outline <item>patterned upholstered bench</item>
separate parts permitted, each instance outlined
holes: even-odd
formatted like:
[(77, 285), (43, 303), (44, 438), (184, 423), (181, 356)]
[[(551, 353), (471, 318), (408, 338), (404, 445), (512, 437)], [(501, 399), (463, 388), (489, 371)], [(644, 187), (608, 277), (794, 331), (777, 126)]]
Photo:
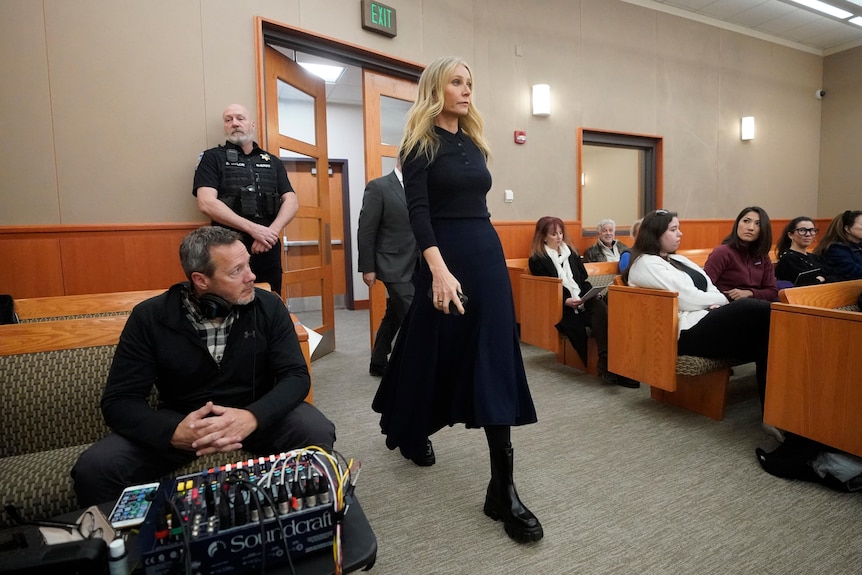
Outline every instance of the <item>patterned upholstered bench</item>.
[(128, 315), (133, 307), (144, 300), (163, 293), (164, 289), (136, 291), (58, 296), (39, 297), (19, 299), (15, 301), (15, 309), (21, 323), (39, 322), (92, 317), (104, 317), (118, 315)]
[[(0, 428), (0, 496), (2, 503), (15, 505), (25, 520), (44, 519), (78, 509), (69, 472), (79, 456), (90, 444), (108, 433), (99, 408), (102, 391), (107, 378), (115, 349), (128, 315), (81, 318), (0, 326), (0, 405), (4, 406)], [(213, 455), (197, 460), (177, 473), (186, 473), (246, 458), (247, 454), (235, 452), (230, 454)], [(308, 363), (307, 334), (303, 330), (300, 343)], [(0, 517), (0, 529), (9, 526), (5, 514)]]
[(717, 360), (692, 356), (679, 356), (677, 352), (678, 314), (678, 294), (674, 292), (611, 284), (608, 295), (609, 319), (609, 367), (611, 371), (637, 380), (651, 386), (651, 395), (654, 399), (682, 407), (717, 420), (723, 419), (731, 367), (743, 363), (735, 359)]
[[(25, 520), (38, 520), (77, 510), (77, 506), (69, 473), (81, 451), (108, 432), (100, 412), (99, 403), (118, 339), (127, 317), (122, 316), (90, 318), (0, 326), (0, 399), (4, 410), (0, 443), (0, 494), (4, 504), (15, 505)], [(212, 462), (200, 460), (189, 467), (188, 472), (216, 463), (214, 457)], [(0, 528), (8, 527), (6, 515), (0, 518)], [(225, 461), (235, 460), (239, 454), (230, 454)]]

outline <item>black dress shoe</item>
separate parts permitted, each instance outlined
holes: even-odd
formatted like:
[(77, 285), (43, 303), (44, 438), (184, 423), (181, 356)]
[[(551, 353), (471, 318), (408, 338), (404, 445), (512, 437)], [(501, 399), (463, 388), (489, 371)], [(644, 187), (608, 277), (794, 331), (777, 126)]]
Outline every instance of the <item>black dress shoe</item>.
[(424, 454), (412, 457), (411, 459), (416, 465), (424, 467), (431, 466), (436, 463), (436, 459), (431, 440), (427, 438)]
[(638, 381), (622, 376), (615, 374), (616, 380), (616, 384), (623, 387), (635, 389), (640, 387), (640, 383)]
[(613, 385), (618, 383), (618, 376), (608, 371), (599, 369), (599, 374), (600, 378), (604, 384), (609, 384)]
[(384, 374), (387, 365), (379, 365), (372, 362), (370, 365), (369, 370), (370, 375), (377, 377), (382, 377)]

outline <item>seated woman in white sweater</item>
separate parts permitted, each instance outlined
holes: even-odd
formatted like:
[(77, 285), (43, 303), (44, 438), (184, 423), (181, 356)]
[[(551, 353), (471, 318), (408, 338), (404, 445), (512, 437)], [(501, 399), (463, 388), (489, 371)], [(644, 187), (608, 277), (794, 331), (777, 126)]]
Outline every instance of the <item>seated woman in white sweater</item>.
[(632, 286), (667, 290), (678, 292), (679, 327), (678, 340), (678, 354), (713, 358), (735, 358), (756, 363), (757, 380), (762, 408), (765, 396), (766, 374), (770, 312), (770, 302), (748, 298), (730, 302), (713, 284), (702, 268), (690, 260), (674, 253), (679, 246), (682, 234), (676, 213), (657, 209), (644, 217), (631, 256), (631, 263), (622, 276)]

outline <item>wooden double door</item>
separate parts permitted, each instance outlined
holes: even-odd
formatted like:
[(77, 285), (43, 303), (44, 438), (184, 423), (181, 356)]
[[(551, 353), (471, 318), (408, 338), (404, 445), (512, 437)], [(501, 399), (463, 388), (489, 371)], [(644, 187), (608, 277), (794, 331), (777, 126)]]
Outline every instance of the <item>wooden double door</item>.
[[(336, 295), (347, 293), (347, 283), (354, 280), (345, 274), (347, 258), (351, 257), (346, 248), (355, 230), (345, 230), (343, 223), (343, 165), (329, 162), (326, 120), (326, 87), (324, 81), (311, 74), (280, 52), (264, 45), (264, 114), (259, 124), (265, 133), (266, 148), (274, 153), (277, 149), (282, 157), (299, 201), (299, 209), (295, 217), (284, 229), (282, 240), (284, 251), (282, 296), (306, 327), (312, 329), (322, 337), (313, 358), (335, 349), (334, 313)], [(363, 70), (363, 119), (366, 181), (384, 175), (394, 167), (400, 135), (397, 124), (403, 129), (403, 120), (416, 95), (417, 83)], [(371, 343), (385, 309), (385, 290), (379, 282), (369, 295)], [(286, 99), (291, 103), (286, 107), (280, 102)]]

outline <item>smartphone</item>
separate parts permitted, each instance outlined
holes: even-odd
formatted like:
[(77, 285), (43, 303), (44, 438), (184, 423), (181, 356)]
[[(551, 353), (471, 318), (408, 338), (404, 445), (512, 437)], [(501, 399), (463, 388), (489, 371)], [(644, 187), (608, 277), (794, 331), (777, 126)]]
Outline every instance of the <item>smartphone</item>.
[(159, 481), (145, 484), (136, 485), (125, 488), (109, 516), (109, 521), (115, 529), (122, 529), (137, 526), (142, 524), (152, 503), (153, 496), (160, 485)]
[[(461, 315), (454, 301), (450, 301), (449, 308), (450, 314)], [(462, 306), (465, 306), (469, 299), (466, 295), (460, 292), (457, 292), (457, 296), (461, 302)], [(429, 288), (428, 293), (428, 297), (433, 300), (433, 288)]]

